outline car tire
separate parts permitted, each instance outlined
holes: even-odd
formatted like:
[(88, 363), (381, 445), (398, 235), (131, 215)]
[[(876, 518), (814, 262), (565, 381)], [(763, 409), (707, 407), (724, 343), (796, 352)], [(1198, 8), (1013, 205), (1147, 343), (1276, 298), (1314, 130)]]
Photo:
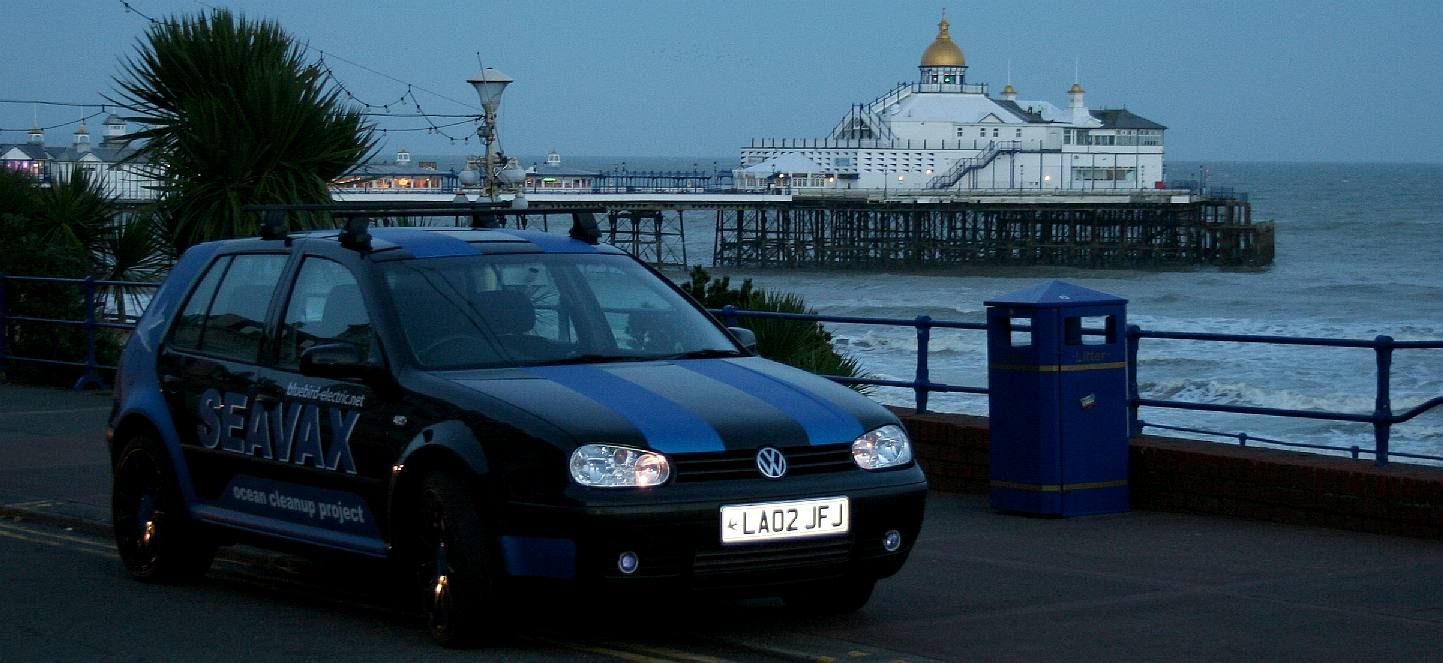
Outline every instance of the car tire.
[(137, 436), (129, 439), (122, 448), (115, 466), (112, 487), (112, 522), (117, 551), (126, 570), (134, 578), (143, 582), (172, 583), (192, 581), (204, 575), (213, 561), (217, 546), (205, 530), (188, 517), (175, 472), (162, 445), (149, 437)]
[(495, 639), (504, 629), (501, 625), (498, 559), (487, 527), (478, 507), (478, 497), (470, 485), (449, 472), (435, 471), (422, 482), (416, 504), (416, 520), (412, 527), (412, 553), (431, 636), (440, 645), (450, 648), (470, 647)]
[(829, 614), (833, 615), (848, 614), (859, 611), (869, 600), (876, 584), (876, 578), (843, 578), (799, 586), (790, 590), (781, 597), (789, 609), (810, 614)]

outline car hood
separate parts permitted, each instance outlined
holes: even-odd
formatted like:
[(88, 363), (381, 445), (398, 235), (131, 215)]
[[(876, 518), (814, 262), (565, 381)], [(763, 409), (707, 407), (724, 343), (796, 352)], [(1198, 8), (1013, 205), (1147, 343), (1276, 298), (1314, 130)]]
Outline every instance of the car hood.
[(757, 357), (564, 365), (493, 371), (466, 371), (447, 374), (446, 379), (525, 411), (564, 430), (576, 444), (599, 443), (648, 448), (666, 453), (696, 453), (758, 448), (762, 446), (788, 447), (849, 442), (869, 429), (897, 421), (890, 412), (852, 390), (812, 374)]

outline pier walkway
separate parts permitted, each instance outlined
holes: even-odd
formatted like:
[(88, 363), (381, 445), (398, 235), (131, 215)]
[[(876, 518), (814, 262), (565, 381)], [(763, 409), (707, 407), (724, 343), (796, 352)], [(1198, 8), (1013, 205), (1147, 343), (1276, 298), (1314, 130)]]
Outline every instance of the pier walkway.
[[(659, 650), (641, 634), (598, 650), (624, 660), (687, 660), (686, 651), (727, 652), (688, 660), (1170, 660), (1301, 660), (1314, 661), (1437, 660), (1443, 650), (1443, 542), (1201, 516), (1146, 511), (1062, 520), (999, 515), (981, 497), (932, 493), (921, 541), (901, 575), (881, 583), (868, 608), (854, 616), (821, 618), (792, 615), (770, 601), (708, 610), (703, 619), (667, 604), (658, 615), (632, 614), (629, 618), (670, 620), (665, 629), (650, 632), (673, 634), (669, 650)], [(0, 384), (0, 535), (17, 522), (73, 528), (74, 534), (101, 537), (108, 532), (110, 478), (102, 435), (109, 395)], [(290, 595), (261, 593), (247, 598), (326, 612)], [(84, 579), (56, 577), (50, 591), (85, 594)], [(123, 576), (119, 562), (112, 562), (112, 574)], [(219, 591), (246, 593), (221, 584)]]

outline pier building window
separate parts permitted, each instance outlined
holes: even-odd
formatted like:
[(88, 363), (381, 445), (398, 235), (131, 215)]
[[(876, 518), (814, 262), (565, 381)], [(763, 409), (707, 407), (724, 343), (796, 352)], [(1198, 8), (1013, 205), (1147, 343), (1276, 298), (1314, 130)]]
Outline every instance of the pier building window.
[(995, 137), (1000, 137), (1000, 129), (998, 128), (993, 128), (992, 131), (992, 137), (997, 138)]
[(1073, 179), (1079, 181), (1127, 181), (1133, 179), (1134, 168), (1130, 167), (1073, 167)]
[(1021, 138), (1022, 136), (1022, 130), (1023, 129), (1019, 128), (1015, 130), (1015, 137), (1017, 138)]

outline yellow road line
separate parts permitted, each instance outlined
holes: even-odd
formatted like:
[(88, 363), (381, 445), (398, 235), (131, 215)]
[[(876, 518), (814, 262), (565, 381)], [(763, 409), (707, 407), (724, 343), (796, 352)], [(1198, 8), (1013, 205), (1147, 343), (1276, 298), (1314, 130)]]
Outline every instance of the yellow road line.
[(61, 536), (42, 534), (30, 530), (14, 528), (0, 524), (0, 536), (22, 541), (82, 552), (112, 558), (118, 557), (117, 553), (107, 546), (98, 546), (93, 542)]
[(546, 644), (582, 652), (597, 654), (635, 663), (674, 663), (671, 659), (658, 658), (613, 648), (588, 645), (562, 640), (536, 637), (531, 639)]
[(727, 659), (694, 653), (667, 647), (626, 643), (622, 644), (606, 643), (610, 647), (614, 646), (654, 655), (668, 657), (669, 660), (686, 661), (694, 663), (733, 663)]

